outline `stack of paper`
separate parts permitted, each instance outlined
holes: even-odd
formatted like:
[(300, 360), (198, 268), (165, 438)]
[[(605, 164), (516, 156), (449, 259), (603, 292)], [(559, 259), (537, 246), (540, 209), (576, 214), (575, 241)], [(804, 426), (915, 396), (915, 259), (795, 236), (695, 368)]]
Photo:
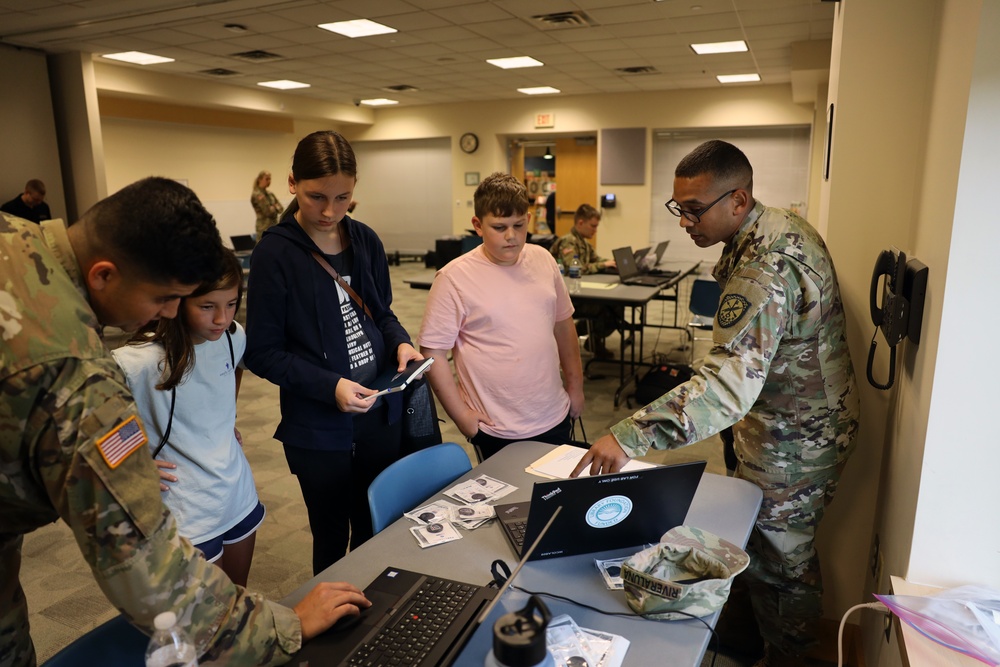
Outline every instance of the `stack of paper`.
[[(562, 445), (530, 464), (525, 471), (531, 474), (549, 479), (567, 479), (580, 460), (587, 451), (586, 449), (570, 445)], [(623, 467), (622, 471), (630, 471), (655, 467), (653, 464), (632, 459)], [(580, 473), (581, 477), (590, 475), (589, 468)]]

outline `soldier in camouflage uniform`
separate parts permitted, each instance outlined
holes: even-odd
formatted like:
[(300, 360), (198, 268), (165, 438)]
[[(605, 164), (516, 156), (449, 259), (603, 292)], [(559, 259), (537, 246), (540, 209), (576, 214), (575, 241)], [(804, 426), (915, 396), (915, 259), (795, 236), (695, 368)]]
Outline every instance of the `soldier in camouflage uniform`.
[(263, 169), (255, 179), (250, 200), (256, 215), (255, 229), (257, 242), (261, 239), (265, 230), (272, 226), (276, 225), (283, 208), (276, 196), (267, 189), (271, 183), (271, 175), (269, 171)]
[(70, 228), (58, 219), (37, 224), (0, 213), (0, 417), (0, 667), (34, 666), (36, 658), (29, 634), (27, 602), (18, 579), (24, 534), (61, 518), (70, 526), (84, 556), (108, 599), (140, 628), (150, 633), (155, 614), (173, 609), (194, 638), (202, 663), (264, 665), (284, 663), (300, 648), (303, 638), (314, 636), (345, 614), (369, 605), (359, 590), (346, 584), (318, 587), (294, 611), (238, 587), (178, 534), (175, 520), (161, 500), (157, 471), (123, 375), (98, 337), (102, 324), (132, 330), (157, 317), (175, 317), (180, 298), (220, 271), (222, 245), (213, 220), (190, 190), (168, 179), (145, 179), (98, 203)]
[(815, 641), (811, 625), (821, 614), (822, 584), (814, 540), (817, 525), (834, 494), (840, 472), (855, 444), (860, 408), (846, 337), (845, 317), (832, 261), (821, 237), (807, 222), (788, 211), (766, 207), (752, 197), (752, 169), (743, 152), (728, 143), (710, 140), (682, 160), (675, 171), (674, 198), (667, 206), (699, 247), (726, 243), (713, 274), (723, 288), (713, 334), (714, 346), (693, 378), (619, 423), (584, 456), (574, 475), (589, 465), (593, 473), (617, 471), (631, 457), (643, 455), (650, 447), (675, 448), (700, 441), (733, 424), (738, 465), (737, 475), (760, 486), (765, 496), (748, 548), (753, 561), (746, 574), (754, 610), (768, 652), (760, 665), (803, 665), (801, 656)]
[[(550, 250), (565, 274), (575, 254), (579, 259), (583, 274), (595, 274), (606, 268), (616, 267), (615, 261), (601, 258), (588, 240), (595, 236), (602, 214), (591, 205), (583, 204), (577, 210), (574, 217), (574, 226), (569, 233), (557, 239)], [(591, 339), (595, 342), (587, 347), (599, 358), (609, 358), (613, 355), (605, 346), (605, 338), (619, 328), (619, 324), (623, 321), (623, 308), (591, 303), (582, 302), (575, 305), (575, 317), (591, 320)]]

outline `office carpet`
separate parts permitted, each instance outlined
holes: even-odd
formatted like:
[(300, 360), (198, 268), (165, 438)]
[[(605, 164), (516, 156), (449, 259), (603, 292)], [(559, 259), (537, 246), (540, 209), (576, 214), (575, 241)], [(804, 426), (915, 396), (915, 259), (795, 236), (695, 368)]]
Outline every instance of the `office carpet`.
[[(259, 531), (248, 586), (275, 600), (292, 591), (311, 576), (311, 538), (298, 484), (288, 471), (280, 445), (271, 438), (278, 419), (277, 388), (247, 372), (244, 377), (238, 404), (238, 423), (262, 502), (267, 507), (267, 516)], [(92, 628), (117, 614), (97, 587), (66, 525), (60, 521), (25, 536), (21, 579), (29, 605), (32, 633), (40, 663)], [(590, 441), (607, 432), (608, 427), (633, 412), (624, 403), (616, 409), (612, 401), (617, 382), (617, 369), (602, 363), (593, 370), (603, 372), (607, 377), (585, 381), (587, 402), (584, 419)], [(408, 288), (402, 280), (425, 272), (423, 263), (405, 263), (391, 268), (396, 314), (414, 338), (419, 326), (428, 292)], [(724, 472), (720, 442), (714, 438), (676, 452), (657, 452), (647, 458), (658, 463), (708, 459), (710, 472)], [(687, 352), (678, 348), (685, 337), (674, 329), (648, 330), (642, 355), (648, 359), (655, 353), (679, 360), (687, 359)], [(671, 323), (674, 315), (673, 302), (653, 302), (647, 320), (651, 323)], [(450, 421), (443, 425), (444, 440), (465, 443), (464, 438)], [(729, 667), (739, 663), (722, 661), (721, 655), (715, 667)], [(607, 342), (616, 351), (619, 339), (615, 333)], [(686, 302), (689, 286), (681, 289), (681, 303)], [(686, 323), (687, 311), (682, 307), (679, 320)], [(703, 353), (708, 344), (700, 341), (698, 351)]]

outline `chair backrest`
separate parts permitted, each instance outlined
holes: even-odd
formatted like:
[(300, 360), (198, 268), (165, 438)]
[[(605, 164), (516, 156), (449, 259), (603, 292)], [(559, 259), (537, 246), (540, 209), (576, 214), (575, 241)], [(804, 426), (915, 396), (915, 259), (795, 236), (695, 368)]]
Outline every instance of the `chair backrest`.
[(414, 508), (422, 501), (434, 495), (445, 486), (473, 468), (465, 449), (455, 443), (441, 443), (413, 453), (391, 464), (376, 477), (368, 488), (368, 497), (374, 533), (378, 533), (409, 510)]
[(45, 667), (76, 667), (82, 665), (106, 665), (120, 667), (142, 667), (145, 663), (145, 652), (149, 639), (146, 635), (129, 623), (123, 615), (119, 615), (86, 633), (58, 652), (44, 663)]
[(712, 279), (698, 279), (693, 282), (689, 304), (689, 309), (693, 314), (708, 317), (714, 317), (718, 306), (721, 295), (721, 288), (716, 280)]

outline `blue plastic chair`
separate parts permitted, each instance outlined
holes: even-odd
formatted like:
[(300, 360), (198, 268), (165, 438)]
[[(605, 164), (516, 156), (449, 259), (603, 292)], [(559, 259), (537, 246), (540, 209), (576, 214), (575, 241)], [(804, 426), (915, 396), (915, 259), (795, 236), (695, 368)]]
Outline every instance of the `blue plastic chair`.
[(143, 667), (145, 663), (145, 652), (149, 639), (146, 635), (129, 623), (122, 614), (85, 633), (45, 662), (43, 667), (78, 667), (82, 665), (105, 665), (115, 667)]
[(374, 534), (378, 533), (409, 510), (438, 492), (445, 486), (470, 470), (472, 466), (469, 457), (463, 448), (455, 443), (441, 443), (413, 453), (393, 463), (379, 474), (368, 487), (368, 497)]
[(693, 282), (688, 309), (692, 312), (692, 318), (686, 327), (690, 341), (689, 365), (694, 363), (694, 341), (699, 340), (711, 340), (711, 338), (699, 337), (695, 336), (695, 331), (712, 331), (714, 324), (714, 319), (721, 295), (721, 288), (715, 279), (705, 279), (699, 278)]

